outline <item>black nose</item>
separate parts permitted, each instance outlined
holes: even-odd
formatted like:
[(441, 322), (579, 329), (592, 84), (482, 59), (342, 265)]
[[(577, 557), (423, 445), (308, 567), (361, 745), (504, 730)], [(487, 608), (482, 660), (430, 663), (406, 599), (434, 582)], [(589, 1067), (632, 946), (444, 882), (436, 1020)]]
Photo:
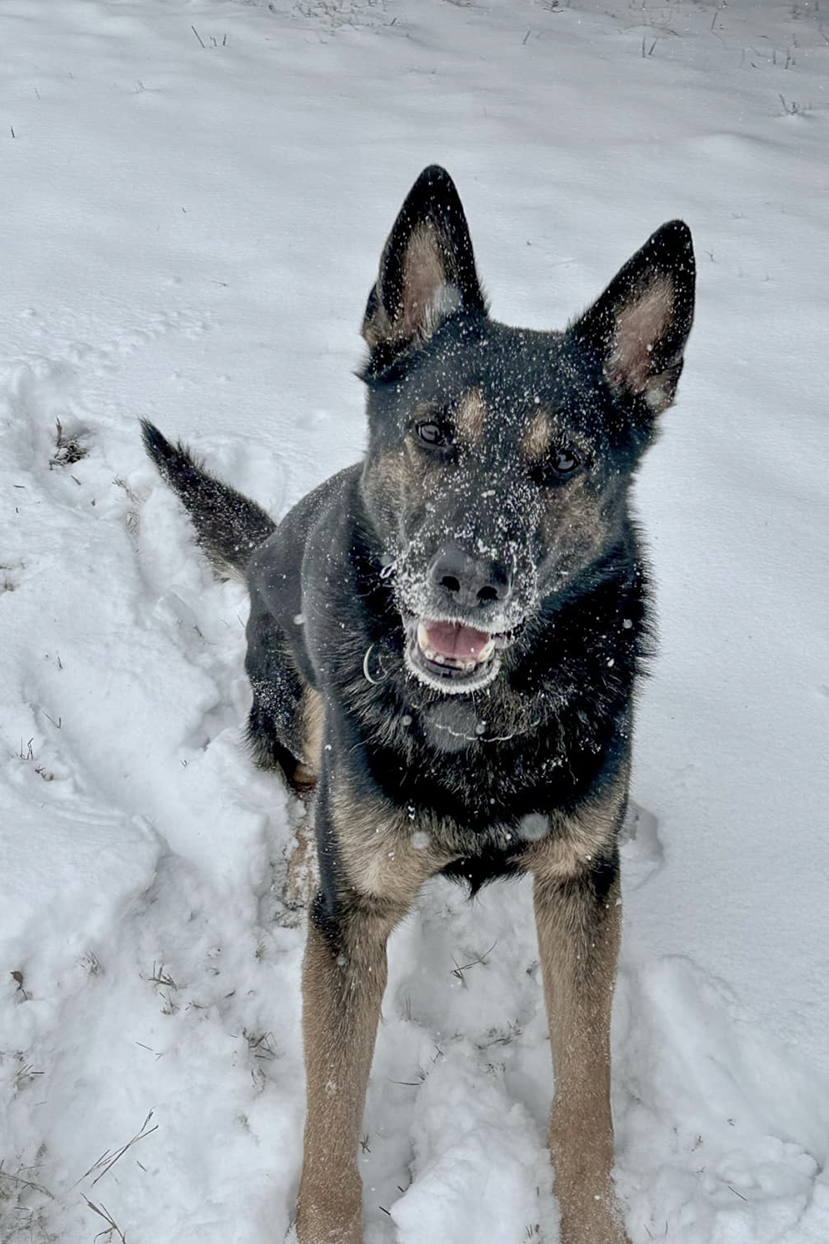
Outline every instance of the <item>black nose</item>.
[(446, 602), (465, 609), (481, 609), (497, 602), (503, 604), (509, 599), (512, 575), (505, 566), (489, 559), (473, 556), (457, 546), (449, 545), (439, 550), (430, 567), (430, 579)]

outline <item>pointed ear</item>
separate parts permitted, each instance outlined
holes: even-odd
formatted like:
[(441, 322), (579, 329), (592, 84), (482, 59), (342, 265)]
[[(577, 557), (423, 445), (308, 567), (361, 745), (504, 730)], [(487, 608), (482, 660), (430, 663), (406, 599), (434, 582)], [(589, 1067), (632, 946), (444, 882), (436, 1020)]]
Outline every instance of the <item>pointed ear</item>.
[(623, 267), (600, 298), (569, 330), (571, 336), (598, 352), (607, 382), (615, 396), (640, 399), (656, 414), (672, 404), (682, 369), (686, 342), (693, 320), (695, 289), (695, 264), (691, 232), (681, 220), (665, 223)]
[(426, 340), (449, 314), (460, 307), (486, 311), (485, 300), (476, 274), (474, 256), (465, 214), (453, 181), (442, 167), (432, 166), (423, 171), (409, 193), (391, 231), (382, 254), (377, 282), (370, 294), (361, 331), (372, 352), (372, 362), (383, 366), (415, 340)]

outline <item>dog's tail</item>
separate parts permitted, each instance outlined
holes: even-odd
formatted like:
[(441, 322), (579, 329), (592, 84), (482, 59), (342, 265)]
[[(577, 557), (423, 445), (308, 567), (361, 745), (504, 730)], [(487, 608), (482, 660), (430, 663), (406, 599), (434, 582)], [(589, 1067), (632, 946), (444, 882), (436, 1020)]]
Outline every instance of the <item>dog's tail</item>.
[(277, 526), (262, 508), (207, 472), (182, 443), (173, 446), (151, 422), (141, 420), (142, 438), (146, 450), (162, 477), (179, 497), (193, 522), (198, 541), (220, 574), (242, 576), (254, 550), (270, 536)]

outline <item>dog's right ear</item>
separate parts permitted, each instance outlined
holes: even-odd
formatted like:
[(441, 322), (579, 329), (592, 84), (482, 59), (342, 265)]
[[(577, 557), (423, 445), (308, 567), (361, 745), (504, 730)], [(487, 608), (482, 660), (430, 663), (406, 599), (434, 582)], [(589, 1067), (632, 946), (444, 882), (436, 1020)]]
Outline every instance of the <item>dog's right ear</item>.
[(381, 368), (414, 342), (427, 340), (446, 317), (460, 307), (486, 312), (486, 302), (476, 274), (474, 255), (465, 214), (456, 187), (447, 172), (439, 166), (430, 166), (421, 173), (405, 200), (383, 250), (377, 282), (370, 293), (361, 332), (371, 351), (369, 371)]
[(693, 320), (695, 293), (695, 258), (690, 230), (684, 222), (674, 219), (657, 230), (637, 253), (627, 262), (595, 304), (569, 328), (570, 336), (595, 350), (611, 390), (617, 397), (641, 399), (655, 415), (672, 404), (683, 365), (684, 351)]

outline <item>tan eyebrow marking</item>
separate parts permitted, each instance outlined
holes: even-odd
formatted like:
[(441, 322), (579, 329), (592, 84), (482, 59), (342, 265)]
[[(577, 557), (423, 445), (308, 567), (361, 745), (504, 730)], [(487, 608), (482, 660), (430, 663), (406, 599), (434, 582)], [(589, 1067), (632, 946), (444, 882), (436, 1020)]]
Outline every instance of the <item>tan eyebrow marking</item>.
[(521, 442), (522, 451), (527, 460), (534, 462), (544, 457), (549, 450), (552, 439), (552, 425), (549, 415), (543, 411), (539, 411), (533, 417), (522, 437)]
[(480, 390), (473, 389), (466, 394), (460, 403), (454, 417), (456, 430), (469, 445), (477, 444), (482, 437), (486, 413), (486, 409)]

